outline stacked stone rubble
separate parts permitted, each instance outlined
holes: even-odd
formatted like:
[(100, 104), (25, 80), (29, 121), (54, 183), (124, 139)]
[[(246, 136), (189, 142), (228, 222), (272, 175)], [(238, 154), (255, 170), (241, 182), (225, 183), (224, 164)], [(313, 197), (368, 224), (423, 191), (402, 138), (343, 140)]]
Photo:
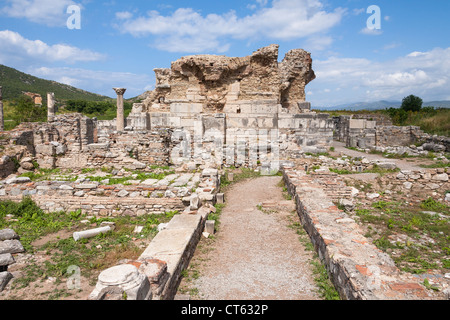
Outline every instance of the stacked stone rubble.
[(8, 270), (8, 266), (15, 263), (14, 254), (23, 252), (24, 250), (19, 237), (14, 230), (10, 229), (4, 229), (0, 231), (0, 292), (4, 289), (13, 276)]

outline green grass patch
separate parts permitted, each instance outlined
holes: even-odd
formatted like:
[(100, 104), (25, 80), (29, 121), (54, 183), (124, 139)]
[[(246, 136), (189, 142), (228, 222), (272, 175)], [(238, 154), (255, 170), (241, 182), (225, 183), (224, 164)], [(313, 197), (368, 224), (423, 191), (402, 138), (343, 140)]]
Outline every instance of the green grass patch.
[(426, 165), (420, 165), (420, 167), (425, 168), (450, 168), (450, 162), (446, 163), (445, 163), (441, 161), (437, 161), (437, 162), (432, 164)]
[[(238, 171), (232, 168), (231, 170), (227, 170), (223, 176), (221, 176), (220, 185), (221, 189), (224, 189), (231, 185), (231, 184), (236, 183), (242, 181), (246, 179), (256, 178), (261, 176), (260, 172), (250, 168), (242, 168)], [(228, 174), (229, 172), (233, 172), (233, 179), (231, 182), (228, 178)]]
[[(356, 208), (355, 213), (363, 223), (368, 226), (367, 237), (371, 237), (378, 248), (388, 253), (396, 252), (393, 258), (399, 268), (405, 271), (415, 273), (422, 273), (428, 270), (441, 270), (445, 273), (449, 272), (449, 265), (447, 258), (450, 253), (450, 207), (431, 198), (413, 205), (400, 201), (388, 201), (382, 200), (372, 203), (371, 208)], [(398, 235), (405, 235), (407, 240), (393, 242)], [(422, 211), (438, 212), (445, 215), (426, 213)]]
[[(11, 228), (20, 236), (20, 240), (27, 253), (45, 252), (48, 257), (43, 263), (39, 263), (32, 259), (24, 270), (24, 275), (14, 281), (15, 288), (22, 288), (27, 286), (32, 282), (44, 280), (49, 277), (55, 277), (60, 281), (66, 281), (68, 267), (74, 265), (80, 268), (82, 274), (95, 283), (97, 273), (115, 264), (122, 259), (136, 259), (143, 250), (133, 241), (133, 237), (152, 239), (157, 233), (158, 224), (168, 222), (179, 211), (173, 211), (158, 215), (144, 215), (140, 217), (131, 217), (127, 216), (110, 218), (90, 218), (89, 224), (80, 222), (88, 217), (80, 211), (70, 212), (59, 212), (45, 213), (28, 197), (24, 197), (21, 202), (5, 201), (0, 201), (0, 229)], [(98, 227), (102, 221), (111, 221), (115, 223), (116, 227), (114, 231), (98, 235), (92, 238), (75, 241), (72, 236), (72, 232)], [(58, 232), (60, 231), (67, 235), (62, 238), (51, 236), (48, 242), (38, 248), (33, 245), (34, 241)], [(133, 231), (136, 225), (145, 226), (139, 235), (134, 234)]]

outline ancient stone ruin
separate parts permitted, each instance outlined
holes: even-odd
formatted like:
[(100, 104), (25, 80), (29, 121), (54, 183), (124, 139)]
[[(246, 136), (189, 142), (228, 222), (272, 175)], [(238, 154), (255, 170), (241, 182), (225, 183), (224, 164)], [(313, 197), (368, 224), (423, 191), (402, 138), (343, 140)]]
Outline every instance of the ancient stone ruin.
[[(102, 272), (90, 299), (121, 299), (124, 292), (132, 299), (173, 299), (180, 279), (180, 273), (187, 266), (215, 203), (225, 201), (220, 189), (221, 169), (228, 167), (250, 167), (264, 174), (275, 174), (281, 169), (288, 190), (298, 205), (297, 210), (329, 272), (335, 274), (340, 293), (347, 299), (388, 298), (383, 288), (375, 290), (349, 280), (355, 270), (367, 270), (365, 263), (376, 265), (379, 258), (387, 263), (381, 272), (386, 279), (397, 272), (391, 261), (371, 246), (364, 247), (366, 242), (354, 222), (332, 203), (352, 199), (352, 190), (328, 171), (323, 174), (309, 175), (308, 167), (316, 163), (297, 161), (313, 154), (327, 152), (333, 139), (345, 142), (348, 147), (369, 148), (385, 148), (393, 145), (406, 147), (419, 141), (428, 143), (430, 148), (449, 152), (449, 138), (426, 135), (416, 127), (395, 127), (382, 119), (372, 120), (347, 116), (333, 118), (326, 114), (314, 113), (305, 98), (305, 86), (315, 78), (310, 53), (300, 49), (290, 50), (279, 63), (278, 45), (269, 45), (245, 57), (201, 55), (183, 57), (172, 63), (170, 69), (155, 68), (156, 85), (154, 90), (144, 93), (142, 102), (133, 104), (132, 112), (125, 119), (123, 104), (124, 88), (113, 88), (117, 96), (117, 117), (113, 120), (96, 120), (77, 113), (56, 115), (54, 93), (48, 93), (48, 123), (23, 123), (11, 131), (1, 133), (0, 145), (0, 199), (21, 200), (23, 196), (30, 196), (45, 212), (80, 210), (100, 217), (105, 216), (157, 214), (175, 210), (186, 213), (174, 217), (157, 235), (140, 257)], [(449, 189), (448, 174), (434, 168), (433, 172), (402, 172), (385, 179), (387, 185), (424, 193), (442, 192)], [(100, 181), (91, 181), (81, 173), (75, 181), (63, 178), (36, 182), (20, 174), (32, 172), (37, 168), (75, 170), (107, 168), (114, 175), (130, 175), (126, 184), (111, 184), (108, 177)], [(127, 171), (152, 172), (154, 166), (175, 168), (174, 172), (160, 179), (138, 179)], [(319, 165), (361, 171), (374, 163), (361, 161), (356, 165), (340, 160), (323, 160)], [(366, 252), (355, 267), (347, 256), (357, 255), (357, 249)], [(350, 243), (352, 247), (340, 258), (340, 241)], [(3, 131), (3, 112), (0, 86), (0, 131)], [(391, 163), (376, 163), (381, 167), (391, 168)], [(332, 217), (323, 218), (323, 212), (332, 212)], [(334, 235), (342, 233), (349, 234), (342, 239)], [(325, 226), (315, 227), (322, 218)]]
[[(315, 78), (309, 53), (301, 49), (289, 50), (282, 62), (278, 62), (278, 45), (272, 45), (255, 51), (251, 56), (240, 58), (206, 55), (184, 57), (174, 62), (171, 69), (155, 69), (157, 82), (155, 90), (146, 93), (144, 102), (135, 104), (129, 116), (125, 120), (123, 110), (123, 95), (126, 88), (113, 88), (117, 94), (117, 119), (109, 121), (100, 121), (77, 114), (55, 116), (54, 94), (48, 93), (48, 123), (25, 123), (8, 133), (14, 145), (25, 146), (29, 156), (34, 157), (41, 168), (93, 168), (110, 165), (117, 167), (144, 168), (150, 164), (212, 163), (216, 165), (255, 166), (260, 163), (266, 168), (272, 167), (277, 171), (280, 155), (307, 152), (325, 151), (333, 137), (333, 121), (328, 115), (311, 112), (309, 103), (305, 101), (305, 85)], [(2, 170), (4, 178), (13, 172)], [(8, 167), (8, 160), (4, 160), (2, 165)]]
[[(260, 49), (249, 56), (238, 58), (210, 55), (187, 56), (173, 62), (170, 69), (154, 69), (156, 77), (156, 90), (144, 93), (145, 98), (142, 103), (134, 104), (133, 109), (126, 121), (126, 130), (147, 130), (157, 128), (172, 128), (175, 134), (187, 144), (190, 138), (201, 144), (211, 143), (223, 146), (227, 164), (242, 164), (243, 159), (233, 159), (235, 142), (254, 141), (263, 145), (273, 146), (275, 153), (280, 146), (277, 141), (280, 135), (284, 135), (281, 151), (291, 150), (323, 148), (331, 142), (333, 126), (332, 120), (326, 115), (317, 114), (310, 111), (310, 104), (305, 101), (305, 86), (315, 78), (310, 54), (302, 49), (290, 50), (279, 64), (278, 59), (278, 45), (272, 45)], [(183, 152), (190, 151), (184, 148)]]
[[(154, 91), (148, 92), (142, 107), (143, 112), (169, 111), (174, 106), (189, 113), (189, 108), (195, 108), (191, 111), (209, 113), (266, 113), (289, 112), (295, 114), (300, 113), (304, 109), (305, 95), (305, 86), (315, 78), (310, 54), (302, 49), (296, 49), (288, 52), (281, 63), (278, 63), (278, 45), (271, 45), (258, 50), (251, 55), (241, 58), (230, 58), (225, 56), (205, 55), (187, 56), (173, 62), (170, 69), (155, 69), (157, 85)], [(258, 108), (251, 109), (251, 105)]]

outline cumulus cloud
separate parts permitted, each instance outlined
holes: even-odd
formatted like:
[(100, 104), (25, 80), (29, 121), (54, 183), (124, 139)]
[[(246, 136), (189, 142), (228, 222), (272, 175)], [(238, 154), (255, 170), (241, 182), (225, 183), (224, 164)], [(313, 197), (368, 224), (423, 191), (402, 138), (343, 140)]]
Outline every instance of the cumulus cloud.
[(371, 29), (366, 27), (366, 28), (361, 29), (359, 33), (366, 35), (374, 35), (372, 36), (379, 35), (380, 35), (384, 32), (380, 29)]
[(121, 19), (119, 20), (124, 20), (132, 18), (133, 14), (131, 12), (125, 11), (123, 12), (117, 12), (116, 14), (116, 18)]
[(71, 5), (77, 5), (74, 1), (70, 0), (6, 0), (7, 5), (1, 8), (0, 9), (0, 13), (14, 18), (24, 18), (32, 22), (53, 27), (58, 26), (66, 26), (66, 22), (69, 15), (67, 13), (67, 8)]
[[(273, 0), (270, 6), (266, 6), (266, 1), (258, 1), (260, 7), (251, 14), (240, 18), (234, 10), (221, 14), (211, 14), (203, 15), (191, 8), (179, 8), (170, 15), (165, 16), (156, 11), (149, 11), (146, 16), (142, 16), (131, 19), (122, 19), (116, 27), (124, 33), (128, 33), (136, 37), (140, 37), (152, 35), (157, 36), (155, 46), (161, 49), (174, 52), (185, 51), (197, 52), (206, 50), (219, 51), (227, 47), (227, 39), (254, 40), (266, 39), (279, 40), (290, 40), (308, 37), (321, 32), (325, 32), (340, 22), (345, 10), (340, 8), (336, 9), (332, 12), (327, 12), (320, 0)], [(174, 47), (169, 46), (165, 43), (175, 43), (179, 43)]]
[(337, 94), (334, 89), (323, 95), (314, 95), (311, 100), (316, 105), (336, 105), (348, 102), (388, 100), (400, 100), (407, 95), (412, 94), (420, 96), (425, 100), (436, 100), (447, 99), (450, 85), (450, 47), (448, 48), (436, 48), (426, 52), (413, 52), (393, 60), (381, 62), (375, 62), (368, 59), (352, 58), (342, 58), (332, 57), (326, 60), (314, 60), (313, 65), (317, 78), (307, 86), (310, 91), (318, 92), (322, 88), (341, 88)]
[(10, 64), (10, 62), (31, 61), (46, 61), (50, 62), (55, 61), (63, 61), (67, 63), (94, 61), (100, 60), (105, 57), (101, 54), (90, 50), (82, 49), (72, 46), (64, 44), (58, 44), (50, 45), (40, 40), (30, 40), (25, 38), (16, 32), (8, 30), (0, 31), (0, 63), (5, 64)]
[(112, 97), (116, 97), (112, 87), (123, 87), (127, 88), (126, 95), (129, 97), (140, 95), (148, 89), (152, 87), (151, 83), (155, 82), (148, 74), (139, 74), (127, 72), (114, 72), (98, 70), (91, 70), (79, 68), (61, 67), (41, 67), (37, 68), (29, 68), (25, 71), (35, 76), (71, 85), (84, 90)]
[(314, 36), (316, 37), (311, 37), (306, 40), (305, 47), (308, 51), (320, 51), (324, 50), (330, 46), (333, 42), (334, 41), (332, 37), (328, 36)]

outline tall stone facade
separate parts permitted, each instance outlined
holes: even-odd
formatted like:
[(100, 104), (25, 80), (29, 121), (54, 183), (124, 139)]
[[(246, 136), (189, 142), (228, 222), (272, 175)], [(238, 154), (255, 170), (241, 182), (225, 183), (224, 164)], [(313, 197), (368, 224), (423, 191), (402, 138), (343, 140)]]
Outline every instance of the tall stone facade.
[(146, 93), (145, 101), (133, 105), (132, 112), (125, 119), (123, 111), (123, 100), (124, 88), (113, 88), (117, 94), (117, 120), (103, 121), (87, 118), (79, 114), (54, 116), (53, 94), (49, 94), (49, 122), (42, 124), (23, 124), (11, 132), (17, 145), (26, 146), (30, 157), (34, 158), (41, 168), (83, 168), (109, 166), (142, 169), (152, 165), (184, 164), (195, 165), (212, 163), (216, 166), (227, 165), (271, 168), (278, 169), (280, 159), (299, 156), (306, 152), (324, 152), (333, 139), (334, 121), (326, 114), (318, 114), (310, 111), (309, 103), (305, 101), (305, 86), (315, 78), (310, 53), (298, 48), (288, 52), (282, 61), (278, 63), (278, 45), (271, 45), (255, 51), (252, 55), (240, 58), (210, 55), (200, 55), (183, 57), (172, 63), (171, 69), (155, 69), (156, 79), (156, 89)]
[[(171, 64), (171, 69), (155, 69), (156, 85), (154, 90), (145, 93), (143, 102), (135, 104), (126, 121), (126, 130), (152, 130), (156, 128), (169, 128), (174, 130), (175, 140), (180, 140), (180, 148), (195, 155), (194, 148), (199, 146), (208, 149), (213, 144), (221, 146), (227, 160), (233, 164), (237, 161), (236, 151), (240, 148), (248, 159), (252, 146), (259, 150), (258, 145), (271, 151), (291, 150), (309, 152), (323, 149), (333, 140), (333, 120), (327, 115), (311, 112), (309, 103), (305, 101), (305, 86), (315, 78), (310, 53), (300, 49), (295, 49), (288, 52), (282, 61), (278, 62), (278, 45), (271, 45), (260, 49), (246, 57), (231, 57), (212, 55), (198, 55), (182, 57)], [(256, 150), (258, 161), (262, 161)]]
[(240, 105), (251, 105), (258, 104), (262, 106), (283, 107), (285, 112), (296, 113), (300, 112), (298, 104), (305, 101), (305, 86), (315, 78), (310, 53), (300, 49), (295, 49), (288, 52), (282, 62), (278, 63), (278, 45), (271, 45), (255, 51), (252, 55), (244, 57), (231, 57), (212, 55), (197, 55), (183, 57), (171, 64), (171, 69), (154, 69), (156, 77), (156, 85), (155, 90), (146, 93), (146, 99), (141, 107), (141, 111), (150, 112), (169, 111), (172, 105), (187, 111), (192, 109), (207, 113), (225, 112), (230, 113), (240, 113)]

